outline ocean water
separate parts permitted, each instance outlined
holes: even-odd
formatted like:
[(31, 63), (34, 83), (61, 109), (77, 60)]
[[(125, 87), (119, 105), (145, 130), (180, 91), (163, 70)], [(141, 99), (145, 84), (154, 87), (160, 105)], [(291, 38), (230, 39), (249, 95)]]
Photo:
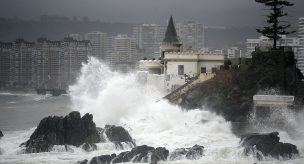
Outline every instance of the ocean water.
[[(160, 100), (163, 94), (158, 92), (155, 86), (146, 86), (141, 84), (136, 81), (136, 74), (122, 75), (116, 72), (112, 72), (103, 64), (91, 57), (88, 64), (84, 65), (79, 76), (77, 83), (71, 86), (69, 94), (56, 97), (52, 97), (49, 95), (22, 94), (0, 93), (0, 128), (4, 133), (5, 136), (0, 140), (0, 151), (3, 153), (0, 156), (0, 163), (74, 163), (79, 160), (90, 159), (95, 156), (105, 154), (118, 153), (124, 150), (117, 150), (112, 143), (101, 143), (97, 144), (99, 150), (91, 152), (86, 152), (76, 147), (70, 146), (69, 152), (65, 152), (62, 146), (55, 146), (52, 152), (32, 154), (22, 154), (19, 145), (27, 140), (35, 129), (41, 119), (46, 116), (53, 115), (65, 115), (73, 110), (80, 111), (82, 115), (86, 113), (92, 113), (97, 127), (103, 127), (107, 124), (121, 125), (127, 129), (135, 140), (137, 145), (161, 146), (166, 148), (171, 151), (177, 148), (186, 147), (190, 147), (196, 144), (203, 145), (205, 148), (204, 156), (200, 159), (195, 161), (185, 160), (164, 162), (162, 163), (219, 164), (251, 164), (257, 162), (253, 157), (247, 157), (242, 154), (242, 148), (238, 146), (240, 139), (231, 132), (231, 123), (224, 120), (224, 118), (215, 114), (204, 108), (190, 111), (185, 111), (177, 106), (171, 104), (164, 100)], [(281, 141), (296, 144), (302, 156), (294, 160), (282, 161), (271, 159), (257, 163), (285, 163), (300, 164), (304, 163), (304, 139), (301, 135), (293, 136), (286, 132), (280, 131)], [(274, 119), (282, 119), (301, 134), (304, 128), (303, 123), (303, 114), (286, 113)], [(269, 128), (260, 129), (260, 132), (269, 132), (277, 129)]]

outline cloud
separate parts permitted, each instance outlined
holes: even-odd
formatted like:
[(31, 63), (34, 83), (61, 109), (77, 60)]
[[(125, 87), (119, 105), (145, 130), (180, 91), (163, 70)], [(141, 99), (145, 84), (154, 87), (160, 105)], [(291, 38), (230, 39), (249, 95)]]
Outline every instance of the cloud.
[[(177, 20), (196, 20), (206, 24), (214, 25), (243, 26), (256, 26), (261, 24), (263, 18), (261, 18), (263, 7), (255, 3), (254, 0), (1, 0), (0, 13), (1, 17), (11, 17), (16, 16), (29, 19), (36, 19), (43, 14), (68, 16), (71, 17), (75, 16), (80, 17), (85, 16), (85, 15), (94, 20), (98, 19), (102, 21), (113, 22), (150, 23), (164, 23), (172, 13)], [(293, 17), (289, 18), (294, 22), (298, 16), (304, 16), (304, 11), (300, 8), (304, 5), (304, 1), (300, 0), (291, 0), (297, 5), (287, 10)]]

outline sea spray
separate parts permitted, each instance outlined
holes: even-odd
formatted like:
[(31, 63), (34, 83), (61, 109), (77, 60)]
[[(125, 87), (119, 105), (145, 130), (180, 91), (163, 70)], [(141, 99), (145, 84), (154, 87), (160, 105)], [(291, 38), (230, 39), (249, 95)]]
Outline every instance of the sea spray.
[[(278, 105), (259, 109), (254, 108), (251, 114), (250, 120), (252, 125), (253, 125), (255, 130), (252, 132), (263, 133), (268, 133), (274, 131), (279, 131), (280, 135), (281, 142), (290, 143), (296, 145), (300, 152), (300, 156), (304, 156), (304, 110), (297, 108), (295, 109), (285, 105)], [(257, 94), (266, 95), (279, 95), (283, 94), (278, 89), (272, 88), (261, 90)], [(259, 115), (256, 114), (258, 110), (267, 110), (266, 114), (264, 114), (262, 120)], [(303, 161), (303, 159), (299, 159), (299, 161)]]
[[(149, 86), (143, 85), (136, 81), (136, 74), (121, 74), (113, 72), (102, 63), (94, 58), (90, 58), (89, 63), (82, 67), (81, 74), (76, 84), (70, 87), (70, 92), (75, 110), (79, 110), (83, 114), (88, 112), (93, 114), (94, 120), (98, 126), (102, 127), (106, 124), (110, 124), (121, 125), (128, 129), (132, 136), (136, 141), (137, 145), (145, 144), (156, 147), (161, 146), (165, 147), (171, 150), (182, 147), (190, 147), (196, 144), (204, 145), (208, 151), (218, 154), (211, 147), (220, 153), (227, 152), (225, 153), (234, 152), (230, 150), (238, 151), (238, 143), (239, 139), (234, 136), (231, 132), (231, 127), (230, 123), (225, 121), (222, 117), (208, 111), (198, 109), (189, 111), (185, 111), (179, 107), (171, 104), (165, 100), (157, 101), (163, 96), (154, 88), (158, 86)], [(225, 150), (221, 151), (222, 147)]]
[(83, 114), (88, 112), (94, 114), (94, 121), (98, 123), (102, 127), (106, 124), (119, 124), (120, 119), (126, 116), (130, 115), (134, 113), (141, 107), (148, 106), (148, 104), (154, 103), (158, 99), (162, 97), (155, 91), (153, 87), (149, 86), (145, 86), (137, 82), (135, 74), (125, 74), (123, 75), (116, 72), (112, 72), (107, 66), (94, 58), (90, 58), (88, 64), (83, 65), (81, 70), (81, 74), (76, 84), (70, 87), (70, 94), (72, 98), (73, 105), (75, 110), (79, 110)]
[[(230, 123), (225, 121), (222, 117), (211, 112), (197, 109), (186, 112), (177, 106), (171, 104), (164, 100), (156, 102), (163, 96), (152, 86), (146, 86), (137, 83), (135, 74), (131, 74), (123, 75), (116, 72), (112, 72), (107, 66), (92, 57), (87, 64), (84, 64), (77, 82), (70, 89), (71, 97), (73, 105), (73, 110), (79, 110), (83, 114), (87, 112), (92, 113), (97, 126), (102, 127), (106, 124), (111, 124), (120, 125), (126, 128), (130, 133), (138, 145), (142, 144), (146, 144), (150, 146), (164, 146), (172, 152), (173, 149), (183, 147), (191, 147), (196, 144), (204, 146), (204, 155), (201, 159), (192, 161), (183, 159), (176, 161), (165, 162), (165, 163), (214, 164), (233, 164), (238, 163), (243, 164), (256, 163), (255, 159), (243, 155), (242, 150), (239, 146), (239, 139), (232, 134), (230, 130)], [(62, 147), (57, 147), (51, 152), (32, 154), (20, 154), (22, 149), (18, 146), (28, 139), (35, 129), (39, 122), (43, 117), (41, 116), (33, 119), (38, 123), (31, 130), (15, 131), (8, 131), (4, 130), (5, 135), (0, 141), (0, 148), (4, 151), (0, 158), (0, 163), (60, 163), (64, 164), (69, 163), (73, 164), (77, 161), (88, 159), (105, 154), (119, 153), (130, 149), (125, 145), (126, 150), (117, 150), (114, 144), (109, 142), (96, 144), (98, 151), (86, 152), (80, 148), (69, 146), (73, 151), (66, 152), (62, 152)], [(297, 145), (300, 151), (302, 156), (304, 151), (303, 140), (292, 140), (286, 132), (280, 132), (280, 136), (283, 142), (288, 142)], [(259, 161), (258, 163), (287, 163), (291, 164), (298, 163), (303, 163), (303, 158), (286, 161), (281, 161), (270, 159), (270, 161)], [(296, 113), (296, 120), (302, 120), (302, 122), (296, 121), (299, 129), (303, 128), (303, 114)], [(22, 109), (26, 109), (29, 113), (29, 107), (36, 107), (31, 104), (37, 101), (33, 100), (30, 102), (22, 105)], [(51, 103), (51, 110), (47, 107), (48, 111), (57, 110), (61, 106), (54, 106), (56, 103)], [(51, 100), (55, 102), (62, 101), (63, 96)], [(38, 115), (45, 107), (34, 112)], [(27, 108), (23, 107), (31, 103)], [(33, 118), (23, 116), (32, 120)], [(65, 98), (64, 102), (67, 103)]]

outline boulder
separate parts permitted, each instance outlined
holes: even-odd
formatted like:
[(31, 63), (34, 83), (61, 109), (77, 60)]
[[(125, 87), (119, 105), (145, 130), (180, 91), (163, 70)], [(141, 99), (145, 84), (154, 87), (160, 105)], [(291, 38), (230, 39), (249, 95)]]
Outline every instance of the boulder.
[(195, 145), (191, 148), (190, 148), (186, 155), (187, 160), (188, 159), (195, 160), (200, 159), (203, 155), (203, 153), (204, 147), (199, 145)]
[[(148, 162), (149, 155), (148, 154), (152, 152), (153, 150), (154, 152), (154, 148), (146, 145), (141, 145), (143, 146), (139, 146), (132, 149), (130, 153), (129, 153), (132, 158), (131, 157), (130, 161), (133, 162), (146, 162), (144, 163)], [(132, 161), (131, 160), (132, 159)]]
[(170, 158), (171, 161), (183, 159), (197, 160), (201, 158), (203, 155), (204, 147), (199, 145), (194, 145), (193, 147), (189, 148), (179, 148), (175, 150), (171, 153)]
[(87, 148), (89, 143), (89, 145), (93, 145), (93, 143), (97, 143), (102, 141), (100, 134), (97, 129), (95, 124), (93, 121), (93, 116), (87, 113), (82, 118), (79, 112), (73, 111), (68, 115), (64, 117), (54, 116), (50, 116), (45, 118), (41, 120), (38, 126), (32, 135), (31, 135), (29, 140), (22, 144), (20, 144), (26, 146), (25, 153), (33, 153), (46, 152), (50, 151), (53, 145), (72, 145), (78, 147), (86, 143)]
[(97, 150), (97, 146), (93, 143), (85, 143), (79, 147), (83, 148), (82, 149), (88, 152), (94, 151)]
[(179, 148), (175, 150), (171, 153), (169, 159), (170, 157), (170, 161), (180, 160), (181, 159), (185, 158), (185, 157), (187, 153), (188, 152), (186, 148)]
[(77, 163), (75, 164), (87, 164), (88, 162), (88, 160), (86, 158), (85, 160), (75, 162)]
[(116, 156), (112, 161), (112, 163), (120, 163), (128, 161), (131, 161), (132, 157), (130, 153), (130, 151), (125, 151), (127, 152), (123, 152)]
[(159, 147), (157, 148), (153, 151), (152, 151), (150, 163), (152, 164), (156, 164), (160, 161), (166, 161), (169, 154), (169, 152), (166, 148), (162, 147)]
[(121, 143), (123, 142), (130, 143), (132, 147), (135, 147), (136, 145), (132, 138), (128, 132), (128, 131), (124, 129), (124, 128), (120, 126), (110, 125), (106, 125), (104, 131), (109, 141), (113, 142), (118, 146), (122, 148), (123, 148)]
[(2, 138), (4, 136), (1, 130), (0, 131), (0, 138)]
[(273, 133), (262, 134), (254, 133), (243, 135), (241, 138), (241, 146), (244, 147), (244, 152), (247, 156), (251, 154), (259, 160), (263, 160), (264, 156), (269, 156), (278, 159), (284, 159), (284, 160), (293, 158), (299, 155), (299, 151), (298, 151), (296, 146), (288, 143), (284, 143), (280, 142), (279, 133), (277, 132), (271, 132)]
[(89, 164), (110, 164), (112, 159), (115, 158), (116, 154), (111, 154), (113, 155), (103, 155), (95, 157), (92, 158)]
[(131, 162), (143, 162), (147, 163), (149, 159), (149, 155), (148, 154), (155, 150), (153, 149), (155, 148), (145, 145), (141, 145), (143, 146), (138, 146), (134, 148), (130, 151), (120, 153), (117, 157), (113, 159), (113, 163)]
[(104, 155), (95, 157), (94, 156), (90, 162), (90, 164), (99, 164), (118, 163), (132, 162), (139, 163), (146, 163), (150, 162), (150, 164), (156, 164), (160, 161), (166, 161), (169, 154), (169, 151), (165, 148), (160, 147), (156, 148), (145, 145), (141, 145), (143, 146), (138, 146), (134, 148), (130, 151), (123, 152), (116, 156), (115, 154), (109, 155)]

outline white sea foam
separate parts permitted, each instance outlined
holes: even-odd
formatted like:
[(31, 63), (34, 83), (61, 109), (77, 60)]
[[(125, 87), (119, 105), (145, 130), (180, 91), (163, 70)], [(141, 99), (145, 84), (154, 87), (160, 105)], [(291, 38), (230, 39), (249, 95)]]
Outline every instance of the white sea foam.
[(231, 162), (242, 161), (246, 163), (254, 161), (252, 159), (242, 155), (242, 149), (238, 147), (239, 143), (239, 139), (232, 134), (230, 128), (230, 123), (225, 121), (222, 117), (203, 109), (199, 109), (186, 112), (179, 107), (171, 104), (165, 100), (157, 101), (163, 96), (156, 91), (155, 86), (144, 86), (137, 82), (134, 74), (123, 75), (115, 72), (111, 72), (106, 66), (93, 58), (91, 58), (88, 64), (83, 67), (78, 83), (70, 88), (71, 94), (75, 107), (83, 114), (88, 112), (94, 114), (94, 120), (98, 126), (102, 127), (106, 124), (112, 124), (121, 125), (128, 129), (132, 136), (135, 138), (138, 145), (145, 144), (152, 146), (163, 146), (171, 150), (181, 147), (190, 147), (197, 143), (206, 147), (205, 157), (200, 162), (230, 163)]
[[(102, 127), (107, 124), (121, 125), (127, 129), (136, 141), (137, 145), (161, 146), (165, 147), (171, 151), (177, 148), (184, 147), (190, 147), (196, 144), (201, 145), (205, 147), (204, 157), (196, 161), (182, 160), (168, 163), (192, 163), (207, 164), (211, 163), (232, 164), (239, 163), (241, 164), (254, 163), (254, 159), (242, 155), (242, 150), (239, 146), (239, 139), (231, 133), (231, 127), (230, 123), (225, 121), (222, 117), (203, 109), (199, 109), (188, 111), (184, 111), (179, 107), (171, 104), (164, 100), (158, 101), (162, 96), (153, 86), (145, 86), (138, 83), (134, 74), (123, 75), (109, 70), (106, 66), (94, 58), (90, 58), (88, 64), (84, 65), (81, 71), (81, 75), (75, 85), (70, 87), (70, 94), (73, 104), (74, 110), (79, 110), (82, 114), (87, 113), (92, 113), (97, 126)], [(29, 131), (6, 132), (5, 136), (0, 140), (0, 148), (4, 151), (0, 158), (0, 163), (74, 163), (79, 160), (90, 159), (94, 156), (105, 154), (118, 153), (122, 151), (115, 149), (115, 145), (111, 143), (101, 143), (97, 144), (98, 150), (88, 153), (79, 148), (71, 146), (69, 152), (63, 152), (63, 146), (58, 146), (54, 147), (52, 152), (33, 154), (18, 154), (22, 150), (18, 145), (27, 140), (34, 129)], [(300, 158), (299, 159), (288, 161), (279, 161), (275, 160), (260, 162), (263, 163), (300, 163), (304, 160)], [(282, 139), (297, 144), (285, 133), (281, 133)], [(303, 150), (303, 146), (299, 148)]]
[(215, 159), (220, 160), (235, 161), (235, 157), (240, 156), (240, 148), (238, 148), (239, 139), (232, 134), (230, 128), (230, 123), (226, 122), (222, 117), (208, 111), (200, 110), (184, 111), (179, 107), (171, 104), (164, 100), (158, 101), (162, 96), (154, 86), (146, 86), (137, 82), (135, 74), (131, 74), (123, 75), (115, 72), (111, 72), (106, 66), (93, 58), (91, 58), (88, 64), (83, 67), (78, 83), (70, 88), (70, 92), (74, 103), (74, 108), (79, 110), (82, 114), (89, 112), (93, 114), (94, 120), (98, 126), (102, 127), (106, 124), (110, 124), (121, 125), (128, 129), (138, 145), (146, 144), (152, 146), (163, 146), (170, 150), (182, 147), (190, 147), (196, 144), (202, 145), (206, 147), (206, 157), (203, 158), (209, 162)]

